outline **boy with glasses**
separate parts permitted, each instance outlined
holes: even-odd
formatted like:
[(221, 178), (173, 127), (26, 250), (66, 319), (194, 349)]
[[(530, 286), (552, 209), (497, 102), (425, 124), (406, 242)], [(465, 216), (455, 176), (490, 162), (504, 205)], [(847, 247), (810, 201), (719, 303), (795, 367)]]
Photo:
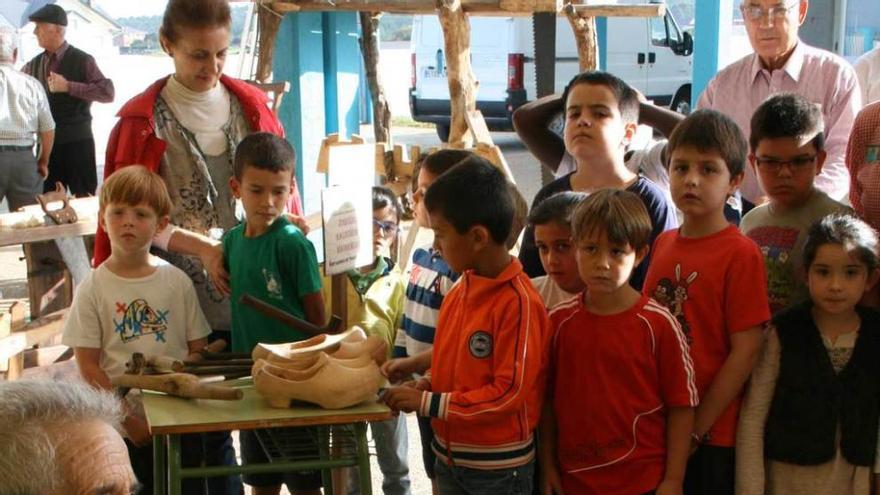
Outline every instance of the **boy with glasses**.
[[(831, 52), (810, 46), (799, 39), (798, 30), (806, 19), (809, 1), (805, 0), (742, 0), (740, 8), (753, 52), (719, 71), (706, 87), (697, 104), (698, 109), (711, 109), (722, 112), (734, 120), (746, 136), (750, 136), (750, 119), (758, 106), (771, 96), (785, 92), (797, 93), (820, 106), (824, 123), (823, 128), (827, 159), (815, 181), (816, 188), (826, 193), (833, 199), (841, 201), (848, 195), (849, 176), (845, 163), (846, 146), (853, 121), (861, 106), (861, 94), (855, 71), (848, 62)], [(762, 190), (752, 167), (747, 167), (740, 191), (743, 199), (743, 213), (767, 201), (766, 191)]]
[[(385, 341), (388, 352), (387, 357), (391, 357), (396, 337), (404, 316), (404, 302), (406, 298), (406, 284), (400, 268), (391, 258), (391, 250), (397, 237), (402, 210), (398, 199), (392, 191), (386, 187), (374, 186), (372, 190), (373, 244), (374, 264), (347, 272), (350, 283), (347, 290), (348, 310), (347, 328), (357, 324), (369, 335), (377, 335)], [(405, 415), (398, 415), (387, 420), (370, 422), (370, 428), (375, 441), (377, 460), (383, 479), (382, 485), (384, 494), (408, 495), (410, 491), (407, 432)], [(351, 469), (348, 495), (359, 494), (359, 474), (357, 469)], [(327, 293), (324, 300), (330, 300)]]
[(845, 212), (850, 210), (814, 187), (814, 179), (819, 174), (826, 159), (822, 117), (819, 107), (797, 94), (784, 93), (770, 98), (759, 107), (752, 118), (749, 162), (770, 202), (751, 210), (743, 219), (741, 225), (742, 232), (758, 244), (764, 257), (768, 275), (768, 292), (771, 311), (776, 312), (794, 303), (804, 301), (809, 295), (800, 269), (803, 244), (810, 225), (829, 214)]

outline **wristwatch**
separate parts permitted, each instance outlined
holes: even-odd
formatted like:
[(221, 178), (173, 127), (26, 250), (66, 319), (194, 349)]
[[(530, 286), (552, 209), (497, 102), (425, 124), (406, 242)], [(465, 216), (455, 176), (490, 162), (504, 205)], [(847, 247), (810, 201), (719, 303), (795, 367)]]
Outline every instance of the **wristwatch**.
[(709, 430), (702, 435), (692, 431), (691, 436), (692, 442), (697, 445), (702, 445), (707, 443), (711, 440), (711, 436)]

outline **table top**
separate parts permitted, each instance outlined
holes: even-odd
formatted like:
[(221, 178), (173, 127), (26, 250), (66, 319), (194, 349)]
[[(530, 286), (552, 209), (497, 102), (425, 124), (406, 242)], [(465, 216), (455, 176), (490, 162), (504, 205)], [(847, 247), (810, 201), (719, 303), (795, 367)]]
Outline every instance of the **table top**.
[(71, 224), (55, 225), (49, 225), (19, 229), (4, 229), (0, 230), (0, 246), (5, 246), (52, 240), (65, 237), (76, 237), (90, 235), (94, 235), (97, 228), (97, 222), (93, 220), (87, 220)]
[[(76, 237), (95, 234), (97, 227), (98, 198), (93, 196), (85, 198), (70, 198), (70, 205), (77, 213), (79, 221), (75, 223), (58, 225), (53, 224), (43, 212), (39, 204), (29, 205), (16, 212), (0, 214), (0, 246), (14, 245), (51, 240), (66, 237)], [(25, 228), (13, 228), (9, 226), (22, 219), (33, 219), (44, 224)], [(61, 202), (50, 203), (50, 209), (56, 209), (61, 206)]]
[(325, 425), (384, 420), (391, 417), (390, 409), (383, 404), (376, 402), (365, 403), (345, 409), (327, 410), (315, 405), (297, 404), (287, 409), (271, 408), (253, 387), (251, 379), (230, 381), (227, 385), (242, 389), (244, 396), (242, 400), (234, 401), (177, 398), (157, 392), (143, 391), (143, 402), (151, 434), (173, 434), (293, 426)]

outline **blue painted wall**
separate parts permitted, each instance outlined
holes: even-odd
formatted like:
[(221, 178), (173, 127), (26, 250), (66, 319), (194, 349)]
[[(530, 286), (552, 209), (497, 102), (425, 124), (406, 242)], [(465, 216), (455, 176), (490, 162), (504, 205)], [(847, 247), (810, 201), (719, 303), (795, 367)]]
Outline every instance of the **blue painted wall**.
[(607, 71), (607, 26), (608, 22), (606, 17), (596, 18), (596, 28), (598, 44), (599, 60), (598, 68), (603, 71)]
[(356, 12), (330, 12), (323, 13), (325, 88), (325, 129), (327, 134), (338, 132), (343, 139), (359, 132), (360, 113), (359, 102), (359, 93), (361, 81), (361, 56), (358, 42), (359, 30), (358, 16)]
[(297, 156), (297, 180), (306, 213), (320, 211), (320, 192), (326, 184), (325, 175), (315, 172), (320, 145), (326, 133), (338, 132), (345, 137), (358, 132), (359, 104), (358, 88), (360, 81), (359, 48), (357, 42), (357, 13), (330, 13), (310, 12), (287, 14), (281, 24), (276, 41), (274, 60), (274, 81), (287, 80), (291, 85), (291, 92), (284, 98), (279, 117), (286, 130), (287, 138), (295, 148)]
[(726, 53), (731, 31), (734, 0), (696, 0), (695, 27), (695, 41), (692, 96), (692, 108), (696, 108), (696, 103), (707, 84), (712, 79), (719, 69), (720, 53)]

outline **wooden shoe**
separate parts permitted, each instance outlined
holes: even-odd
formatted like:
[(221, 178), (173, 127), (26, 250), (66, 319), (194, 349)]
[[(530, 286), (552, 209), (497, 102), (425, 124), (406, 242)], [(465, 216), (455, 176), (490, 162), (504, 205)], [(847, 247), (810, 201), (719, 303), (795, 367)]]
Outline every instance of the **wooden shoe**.
[(311, 354), (323, 351), (330, 352), (336, 351), (344, 340), (350, 342), (366, 339), (366, 335), (363, 330), (356, 326), (342, 333), (333, 335), (323, 334), (298, 342), (278, 344), (270, 344), (258, 343), (251, 354), (255, 362), (258, 359), (265, 359), (269, 354), (273, 354), (290, 359), (294, 359), (294, 356), (300, 355)]
[(299, 400), (316, 404), (326, 409), (339, 409), (349, 407), (374, 398), (385, 380), (375, 362), (371, 361), (365, 366), (351, 369), (325, 354), (323, 358), (319, 358), (315, 365), (305, 370), (286, 370), (265, 361), (258, 368), (255, 362), (253, 377), (255, 388), (265, 398), (271, 407), (288, 408), (291, 400)]

